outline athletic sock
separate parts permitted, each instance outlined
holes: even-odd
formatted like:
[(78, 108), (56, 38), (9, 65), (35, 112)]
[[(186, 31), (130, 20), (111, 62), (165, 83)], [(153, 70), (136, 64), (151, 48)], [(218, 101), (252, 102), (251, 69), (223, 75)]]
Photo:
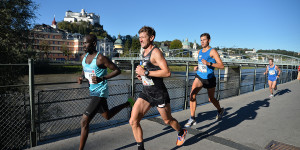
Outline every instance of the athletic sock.
[(192, 119), (195, 120), (195, 116), (191, 116)]
[(144, 142), (137, 142), (138, 150), (145, 150), (144, 147)]
[(181, 128), (178, 132), (178, 136), (182, 136), (184, 134), (184, 130), (182, 129)]

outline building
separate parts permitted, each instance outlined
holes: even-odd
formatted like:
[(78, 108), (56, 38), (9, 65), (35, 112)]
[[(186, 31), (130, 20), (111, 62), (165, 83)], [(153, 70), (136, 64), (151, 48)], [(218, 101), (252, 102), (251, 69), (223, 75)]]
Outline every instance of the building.
[(98, 38), (97, 46), (97, 50), (101, 52), (100, 53), (104, 55), (104, 56), (108, 56), (111, 57), (115, 56), (116, 52), (114, 50), (114, 46), (113, 42), (112, 42), (107, 38), (105, 37), (104, 39), (100, 39), (100, 41)]
[(197, 49), (197, 46), (196, 39), (193, 44), (193, 49)]
[(245, 51), (246, 54), (250, 53), (255, 54), (256, 52), (256, 50), (254, 49), (251, 51)]
[(170, 54), (169, 47), (164, 45), (164, 43), (161, 43), (160, 48), (159, 48), (163, 53), (165, 57), (170, 57)]
[(57, 22), (55, 20), (55, 16), (54, 14), (54, 18), (52, 22), (51, 27), (55, 29), (57, 28)]
[(182, 42), (182, 48), (185, 49), (190, 49), (191, 47), (190, 46), (190, 42), (189, 44), (187, 37), (186, 40)]
[(120, 34), (119, 34), (117, 39), (114, 43), (114, 51), (115, 51), (120, 54), (123, 54), (124, 49), (123, 46)]
[(41, 25), (36, 25), (32, 30), (31, 34), (31, 38), (33, 41), (33, 50), (37, 52), (37, 57), (41, 59), (60, 60), (80, 60), (80, 55), (84, 54), (83, 45), (83, 36), (80, 34), (76, 33), (74, 34), (66, 32), (66, 31), (51, 27), (54, 26), (55, 28), (56, 23), (54, 18), (54, 20), (51, 26), (43, 24)]
[(81, 21), (90, 22), (93, 26), (95, 23), (100, 24), (100, 16), (98, 15), (93, 14), (95, 13), (87, 13), (83, 8), (80, 13), (78, 13), (70, 11), (70, 10), (65, 13), (64, 21), (69, 22), (79, 22)]

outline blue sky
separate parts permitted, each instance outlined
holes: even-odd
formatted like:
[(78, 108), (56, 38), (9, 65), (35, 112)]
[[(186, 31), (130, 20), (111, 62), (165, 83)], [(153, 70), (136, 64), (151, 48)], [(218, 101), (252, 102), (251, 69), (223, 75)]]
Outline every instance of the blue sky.
[(87, 1), (79, 0), (34, 0), (38, 5), (36, 24), (51, 24), (54, 14), (56, 17), (56, 21), (62, 21), (67, 10), (75, 12), (79, 12), (84, 8), (88, 13), (92, 12), (100, 16), (100, 23), (109, 34), (113, 36), (122, 35), (135, 35), (141, 27), (145, 25), (152, 26), (156, 31), (157, 35), (155, 40), (158, 41), (172, 40), (177, 39), (182, 40), (188, 38), (190, 42), (195, 42), (200, 43), (200, 35), (205, 32), (210, 33), (212, 39), (210, 45), (214, 47), (218, 46), (230, 48), (231, 47), (263, 49), (279, 49), (300, 52), (300, 0), (204, 0), (153, 0), (149, 1), (133, 0), (91, 0)]

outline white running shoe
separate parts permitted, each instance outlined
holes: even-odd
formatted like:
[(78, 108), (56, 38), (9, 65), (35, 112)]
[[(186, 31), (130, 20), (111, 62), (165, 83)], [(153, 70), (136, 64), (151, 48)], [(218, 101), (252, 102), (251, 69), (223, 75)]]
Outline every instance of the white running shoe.
[(268, 97), (271, 98), (273, 97), (273, 94), (272, 94)]
[(186, 123), (184, 127), (191, 127), (192, 125), (196, 125), (196, 121), (194, 119), (190, 118), (187, 123)]

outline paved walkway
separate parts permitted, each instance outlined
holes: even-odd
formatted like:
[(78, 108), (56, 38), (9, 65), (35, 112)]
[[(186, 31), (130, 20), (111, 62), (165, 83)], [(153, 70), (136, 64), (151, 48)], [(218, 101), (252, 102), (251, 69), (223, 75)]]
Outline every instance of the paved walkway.
[[(163, 124), (160, 117), (145, 119), (141, 122), (144, 132), (144, 136), (145, 148), (151, 150), (204, 150), (226, 150), (239, 149), (243, 150), (252, 149), (258, 150), (263, 149), (272, 141), (280, 142), (300, 148), (300, 84), (297, 80), (284, 84), (278, 85), (278, 89), (273, 99), (268, 99), (269, 93), (268, 89), (264, 89), (254, 92), (245, 94), (235, 97), (225, 99), (220, 102), (225, 111), (222, 121), (215, 121), (216, 110), (212, 104), (208, 104), (197, 107), (196, 113), (198, 125), (188, 128), (189, 133), (186, 141), (182, 147), (176, 147), (176, 143), (177, 133), (171, 128)], [(137, 149), (130, 125), (127, 124), (97, 132), (90, 133), (85, 150), (105, 150), (122, 149), (135, 150)], [(29, 150), (56, 150), (60, 149), (65, 150), (73, 150), (78, 149), (79, 143), (79, 136), (63, 140), (38, 146)], [(183, 126), (186, 122), (190, 115), (189, 109), (183, 111), (172, 113), (173, 117), (177, 119)]]

